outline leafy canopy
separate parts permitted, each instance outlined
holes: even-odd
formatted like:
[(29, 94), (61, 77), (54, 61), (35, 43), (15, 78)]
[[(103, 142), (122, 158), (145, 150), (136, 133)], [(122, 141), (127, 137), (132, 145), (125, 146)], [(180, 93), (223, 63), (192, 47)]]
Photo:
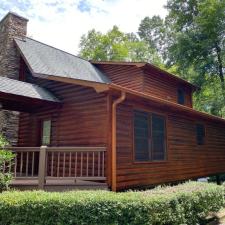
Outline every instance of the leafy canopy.
[(203, 89), (195, 94), (196, 108), (217, 115), (225, 117), (225, 84), (224, 80), (225, 62), (225, 0), (168, 0), (167, 7), (169, 14), (165, 19), (155, 16), (151, 18), (147, 17), (142, 20), (139, 27), (139, 34), (142, 40), (144, 40), (159, 51), (168, 69), (172, 68), (176, 68), (176, 72), (182, 77), (194, 83)]
[(225, 0), (168, 0), (166, 7), (168, 10), (168, 16), (164, 19), (158, 16), (146, 17), (140, 22), (139, 28), (137, 33), (125, 33), (121, 31), (115, 26), (110, 30), (104, 34), (100, 32), (93, 30), (82, 36), (80, 43), (80, 56), (89, 60), (136, 61), (143, 61), (150, 62), (179, 75), (183, 78), (201, 87), (201, 91), (196, 92), (194, 95), (195, 108), (216, 115), (225, 117), (225, 65)]
[(152, 61), (157, 65), (161, 64), (160, 58), (155, 50), (148, 45), (144, 40), (141, 41), (136, 34), (132, 33), (122, 33), (116, 25), (110, 30), (104, 34), (93, 29), (88, 32), (87, 35), (82, 35), (80, 43), (80, 51), (79, 55), (84, 58), (88, 60), (117, 61)]

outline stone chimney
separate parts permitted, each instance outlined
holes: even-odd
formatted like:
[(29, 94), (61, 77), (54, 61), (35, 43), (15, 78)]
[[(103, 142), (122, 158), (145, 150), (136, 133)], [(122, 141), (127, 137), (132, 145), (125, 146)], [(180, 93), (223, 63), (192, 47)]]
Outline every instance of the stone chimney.
[[(0, 76), (5, 76), (14, 79), (18, 79), (19, 75), (19, 65), (20, 57), (13, 40), (15, 37), (24, 38), (27, 32), (27, 24), (28, 20), (20, 16), (15, 13), (9, 12), (0, 22)], [(5, 110), (0, 110), (0, 133), (4, 135), (12, 145), (17, 145), (18, 129), (18, 117), (19, 113)]]

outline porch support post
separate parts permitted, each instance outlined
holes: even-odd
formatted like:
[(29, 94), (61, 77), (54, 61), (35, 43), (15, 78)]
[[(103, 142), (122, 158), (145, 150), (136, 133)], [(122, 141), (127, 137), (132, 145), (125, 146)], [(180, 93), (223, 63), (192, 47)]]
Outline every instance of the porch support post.
[(121, 103), (125, 100), (126, 96), (126, 94), (123, 90), (123, 92), (121, 92), (121, 96), (113, 102), (112, 107), (112, 191), (116, 191), (117, 176), (116, 174), (117, 168), (117, 164), (116, 159), (117, 159), (116, 155), (117, 147), (117, 142), (116, 138), (117, 134), (117, 105)]
[(222, 184), (220, 174), (218, 174), (217, 176), (216, 174), (216, 179), (217, 185), (221, 185)]
[(45, 182), (45, 178), (46, 164), (46, 154), (47, 146), (41, 146), (40, 148), (39, 159), (39, 163), (38, 178), (38, 185), (39, 189), (44, 189)]

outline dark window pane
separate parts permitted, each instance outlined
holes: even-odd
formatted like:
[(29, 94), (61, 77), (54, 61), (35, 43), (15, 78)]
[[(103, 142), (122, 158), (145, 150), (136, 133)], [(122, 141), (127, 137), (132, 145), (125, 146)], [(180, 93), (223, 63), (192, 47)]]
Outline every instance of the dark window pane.
[(178, 103), (183, 105), (185, 102), (185, 93), (183, 89), (178, 89)]
[(148, 139), (142, 139), (136, 138), (135, 141), (135, 159), (138, 161), (145, 161), (149, 160), (148, 142)]
[(135, 160), (140, 161), (145, 161), (150, 160), (149, 147), (149, 140), (148, 142), (149, 134), (149, 124), (148, 113), (141, 112), (137, 111), (135, 111), (134, 116), (134, 136)]
[(164, 160), (165, 158), (165, 145), (166, 147), (165, 138), (165, 118), (161, 116), (154, 114), (152, 114), (152, 156), (153, 160)]
[(201, 124), (197, 124), (196, 127), (196, 134), (197, 144), (199, 145), (203, 145), (205, 140), (205, 126)]

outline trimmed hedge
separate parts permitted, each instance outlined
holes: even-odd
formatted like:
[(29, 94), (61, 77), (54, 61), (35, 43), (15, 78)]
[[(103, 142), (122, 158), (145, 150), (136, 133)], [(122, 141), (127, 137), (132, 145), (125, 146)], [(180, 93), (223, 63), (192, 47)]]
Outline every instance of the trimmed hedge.
[(207, 216), (209, 212), (217, 212), (224, 204), (224, 187), (213, 184), (189, 182), (173, 187), (159, 187), (151, 190), (140, 192), (135, 192), (115, 193), (107, 191), (78, 191), (57, 193), (53, 193), (38, 191), (30, 191), (20, 192), (16, 191), (8, 192), (3, 192), (0, 196), (0, 224), (5, 225), (90, 225), (140, 225), (151, 224), (158, 225), (163, 224), (168, 225), (189, 224), (191, 225), (198, 224)]

